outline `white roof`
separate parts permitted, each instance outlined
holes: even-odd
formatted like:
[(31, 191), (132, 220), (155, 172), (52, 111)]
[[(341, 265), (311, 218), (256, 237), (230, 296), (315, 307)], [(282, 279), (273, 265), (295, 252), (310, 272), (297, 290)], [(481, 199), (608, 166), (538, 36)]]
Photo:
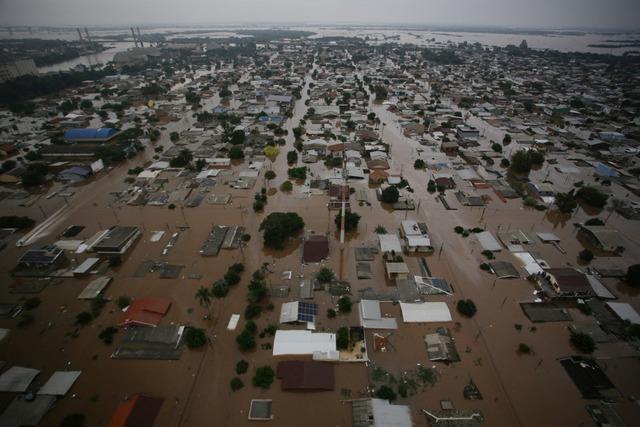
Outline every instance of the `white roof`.
[(378, 234), (379, 241), (380, 247), (382, 252), (390, 252), (394, 251), (397, 253), (401, 253), (402, 251), (399, 238), (396, 234)]
[(196, 177), (196, 179), (205, 179), (209, 177), (215, 177), (220, 173), (220, 169), (208, 169), (201, 171)]
[(401, 303), (400, 304), (404, 322), (407, 323), (443, 322), (453, 321), (452, 320), (451, 314), (446, 303), (442, 302)]
[(409, 406), (403, 405), (393, 405), (388, 401), (381, 399), (377, 399), (371, 398), (371, 404), (373, 415), (373, 426), (378, 427), (412, 427), (413, 425)]
[(0, 377), (0, 392), (24, 392), (39, 373), (41, 371), (34, 369), (15, 366), (4, 372)]
[(407, 245), (410, 247), (420, 247), (431, 246), (431, 244), (430, 239), (424, 236), (408, 236), (406, 240), (407, 240)]
[(336, 352), (336, 336), (332, 333), (315, 333), (305, 330), (278, 330), (276, 333), (273, 346), (273, 356), (284, 355), (307, 355), (317, 353), (327, 353)]
[(640, 324), (640, 316), (631, 305), (627, 303), (613, 302), (607, 302), (606, 304), (614, 311), (617, 316), (623, 320), (627, 321), (627, 320), (633, 324)]
[(542, 272), (544, 271), (540, 265), (530, 253), (526, 252), (516, 252), (512, 254), (517, 257), (524, 265), (524, 267), (528, 274), (530, 275)]
[(537, 233), (537, 235), (540, 239), (541, 241), (546, 242), (559, 242), (560, 238), (554, 234), (549, 232), (541, 232)]
[(418, 225), (417, 221), (411, 220), (403, 220), (401, 223), (402, 229), (405, 235), (408, 236), (418, 236), (422, 235), (422, 234)]
[(150, 165), (148, 169), (153, 169), (151, 170), (160, 169), (166, 169), (170, 167), (170, 163), (167, 161), (159, 161)]
[(475, 235), (484, 250), (488, 250), (493, 252), (496, 251), (501, 251), (502, 247), (492, 234), (492, 233), (488, 231), (484, 231)]
[(283, 303), (281, 307), (280, 319), (280, 323), (297, 322), (298, 320), (298, 308), (299, 306), (298, 301)]
[(37, 394), (63, 396), (67, 393), (82, 372), (80, 371), (56, 371), (42, 387)]
[(240, 315), (238, 314), (232, 314), (228, 323), (227, 328), (229, 330), (235, 330), (240, 319)]
[(89, 258), (88, 258), (75, 269), (73, 271), (74, 274), (84, 274), (90, 271), (100, 260), (99, 258), (91, 257)]
[(612, 294), (608, 289), (596, 276), (587, 274), (586, 277), (595, 293), (599, 297), (605, 299), (616, 299), (615, 295)]
[(105, 276), (101, 276), (90, 282), (77, 297), (79, 299), (93, 299), (97, 297), (109, 283), (111, 281), (111, 277)]
[(138, 174), (136, 178), (143, 179), (155, 179), (162, 172), (159, 170), (144, 170)]
[(398, 329), (397, 323), (395, 318), (383, 318), (381, 314), (380, 302), (376, 300), (360, 300), (362, 301), (358, 304), (359, 308), (360, 323), (364, 328), (377, 329)]

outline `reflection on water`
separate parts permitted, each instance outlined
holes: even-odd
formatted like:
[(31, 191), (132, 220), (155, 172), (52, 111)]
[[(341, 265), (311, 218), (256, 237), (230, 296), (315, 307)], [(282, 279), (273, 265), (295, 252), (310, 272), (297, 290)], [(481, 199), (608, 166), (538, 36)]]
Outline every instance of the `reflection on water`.
[(112, 47), (102, 52), (94, 54), (81, 56), (77, 58), (48, 66), (40, 67), (38, 69), (40, 73), (56, 72), (69, 70), (79, 65), (83, 65), (87, 67), (91, 67), (99, 65), (104, 65), (113, 59), (114, 55), (119, 52), (125, 51), (135, 45), (131, 42), (115, 42)]

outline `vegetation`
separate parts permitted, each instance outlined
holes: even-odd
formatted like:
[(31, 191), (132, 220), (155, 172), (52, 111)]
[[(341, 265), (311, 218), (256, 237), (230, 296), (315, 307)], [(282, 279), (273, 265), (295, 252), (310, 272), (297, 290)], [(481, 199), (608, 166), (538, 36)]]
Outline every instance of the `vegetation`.
[(288, 175), (290, 179), (295, 179), (306, 180), (307, 174), (307, 168), (305, 167), (299, 167), (295, 168), (289, 168), (288, 171)]
[(593, 260), (594, 256), (594, 254), (588, 249), (583, 249), (579, 254), (579, 259), (587, 263)]
[(269, 366), (258, 367), (255, 374), (252, 380), (253, 385), (260, 388), (264, 389), (268, 389), (274, 380), (275, 374), (273, 369)]
[(457, 308), (458, 312), (467, 317), (471, 317), (474, 316), (477, 311), (477, 309), (475, 303), (470, 299), (462, 299), (464, 300), (459, 300), (457, 304)]
[(192, 153), (188, 150), (184, 149), (180, 151), (178, 155), (170, 160), (170, 166), (173, 167), (184, 167), (188, 165), (191, 161), (193, 157)]
[(331, 319), (335, 318), (337, 314), (335, 310), (331, 308), (330, 308), (328, 309), (327, 310), (327, 316), (330, 320)]
[(607, 203), (609, 196), (598, 189), (594, 187), (590, 186), (581, 186), (576, 193), (576, 198), (589, 205), (598, 208), (603, 208)]
[(305, 224), (301, 217), (297, 214), (292, 212), (285, 213), (277, 212), (268, 215), (262, 222), (260, 226), (259, 231), (263, 232), (263, 241), (265, 246), (271, 248), (279, 250), (283, 248), (285, 243), (288, 238), (302, 230)]
[(384, 226), (380, 225), (378, 225), (374, 230), (375, 233), (378, 234), (386, 234), (387, 232), (386, 228)]
[(324, 267), (320, 269), (316, 275), (316, 279), (321, 283), (328, 283), (334, 280), (335, 276), (334, 272), (330, 269), (326, 267)]
[(287, 163), (291, 165), (296, 163), (298, 159), (298, 156), (297, 151), (293, 150), (287, 153)]
[(577, 202), (572, 192), (566, 193), (557, 193), (555, 197), (555, 204), (560, 212), (565, 213), (572, 213), (577, 206)]
[[(361, 218), (359, 214), (346, 210), (345, 213), (345, 231), (348, 232), (357, 229), (358, 224)], [(335, 223), (337, 228), (341, 230), (342, 220), (342, 215), (340, 211), (335, 218)]]
[(4, 216), (0, 217), (0, 228), (15, 228), (21, 230), (30, 228), (35, 225), (35, 221), (29, 217), (23, 216), (16, 216), (10, 215), (12, 216)]
[(92, 313), (88, 312), (81, 312), (76, 316), (75, 325), (80, 326), (84, 326), (91, 322), (93, 319)]
[(390, 401), (394, 401), (398, 398), (396, 394), (392, 388), (386, 385), (381, 385), (375, 392), (375, 396), (378, 398)]
[(420, 159), (416, 159), (414, 163), (414, 168), (420, 170), (422, 170), (426, 168), (426, 164), (425, 164), (424, 160)]
[(585, 225), (590, 226), (602, 226), (606, 224), (601, 220), (602, 219), (597, 218), (591, 218), (585, 222)]
[(510, 165), (511, 170), (517, 173), (522, 174), (528, 174), (534, 164), (535, 165), (542, 164), (544, 161), (544, 155), (540, 151), (534, 150), (519, 150), (511, 156)]
[(256, 345), (255, 337), (252, 333), (245, 329), (236, 337), (236, 341), (241, 351), (246, 351), (254, 349)]
[(196, 291), (195, 297), (199, 304), (207, 309), (210, 316), (211, 312), (211, 290), (203, 286), (202, 286)]
[(58, 427), (83, 427), (85, 419), (85, 415), (81, 413), (70, 413), (65, 416), (60, 423)]
[(116, 303), (116, 304), (120, 309), (124, 309), (124, 308), (129, 306), (131, 302), (130, 298), (127, 296), (121, 296), (117, 298)]
[(399, 198), (399, 193), (398, 189), (394, 186), (390, 186), (382, 190), (381, 198), (382, 202), (392, 204), (397, 202)]
[(336, 348), (339, 350), (345, 350), (348, 348), (349, 344), (349, 331), (347, 327), (341, 327), (337, 330), (336, 337)]
[(518, 346), (517, 353), (520, 354), (531, 354), (532, 352), (532, 350), (530, 346), (524, 343), (520, 343)]
[(99, 333), (98, 337), (106, 344), (112, 344), (114, 335), (118, 332), (118, 328), (111, 326), (104, 329)]
[(292, 191), (293, 187), (293, 184), (289, 181), (287, 180), (282, 183), (280, 187), (280, 190), (284, 192), (288, 192)]
[(267, 180), (271, 180), (275, 178), (276, 178), (276, 174), (273, 170), (269, 170), (265, 172), (265, 177)]
[(343, 296), (338, 300), (338, 304), (339, 312), (342, 313), (350, 313), (352, 308), (352, 302), (348, 296)]
[(229, 158), (233, 160), (243, 159), (244, 157), (244, 152), (241, 146), (233, 146), (229, 151)]
[(240, 378), (236, 377), (235, 377), (231, 379), (230, 383), (230, 387), (233, 392), (237, 391), (244, 387), (244, 383), (243, 382)]
[(37, 308), (41, 303), (41, 299), (38, 297), (32, 297), (27, 299), (26, 299), (22, 305), (25, 310), (31, 310)]
[(245, 360), (239, 360), (241, 361), (237, 362), (235, 369), (235, 372), (239, 375), (246, 373), (248, 369), (249, 365), (249, 363)]
[(210, 294), (216, 298), (223, 298), (228, 294), (229, 290), (229, 286), (226, 280), (222, 279), (221, 280), (217, 280), (213, 285), (211, 289)]
[(192, 327), (187, 327), (184, 332), (184, 339), (187, 347), (193, 349), (202, 347), (206, 344), (207, 340), (204, 329)]
[(626, 275), (626, 280), (629, 284), (631, 286), (636, 288), (640, 287), (640, 264), (635, 264), (628, 267)]
[(585, 353), (592, 353), (596, 348), (596, 343), (590, 335), (583, 333), (572, 333), (570, 340), (574, 347), (579, 351)]

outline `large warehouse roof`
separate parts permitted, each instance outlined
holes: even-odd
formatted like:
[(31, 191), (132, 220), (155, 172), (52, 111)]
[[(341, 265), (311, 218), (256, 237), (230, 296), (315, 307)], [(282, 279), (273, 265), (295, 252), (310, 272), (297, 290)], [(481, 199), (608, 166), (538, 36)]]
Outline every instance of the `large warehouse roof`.
[(65, 140), (107, 140), (111, 138), (117, 134), (118, 130), (114, 128), (85, 128), (81, 129), (69, 129), (64, 135)]

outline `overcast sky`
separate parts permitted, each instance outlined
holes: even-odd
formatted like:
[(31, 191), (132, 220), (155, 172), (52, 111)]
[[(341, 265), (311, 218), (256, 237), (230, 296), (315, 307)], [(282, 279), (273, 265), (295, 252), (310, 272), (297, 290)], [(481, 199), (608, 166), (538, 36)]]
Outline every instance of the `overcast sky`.
[(0, 0), (0, 26), (13, 25), (111, 25), (175, 23), (180, 24), (194, 23), (213, 24), (238, 23), (373, 23), (406, 24), (472, 25), (514, 27), (640, 29), (640, 0)]

